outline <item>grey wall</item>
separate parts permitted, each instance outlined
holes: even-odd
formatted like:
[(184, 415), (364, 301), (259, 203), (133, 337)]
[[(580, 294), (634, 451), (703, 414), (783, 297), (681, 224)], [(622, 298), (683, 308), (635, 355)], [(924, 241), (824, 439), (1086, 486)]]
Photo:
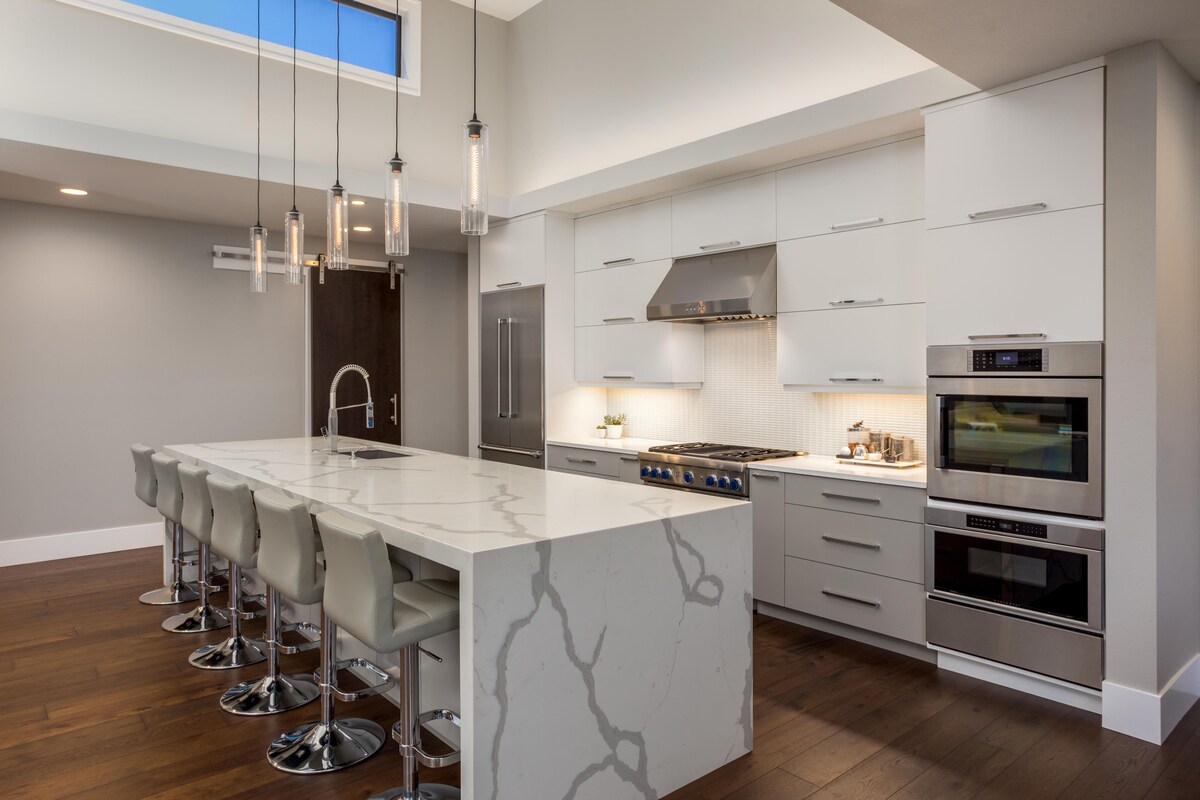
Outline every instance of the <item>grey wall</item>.
[(1108, 56), (1106, 171), (1106, 585), (1106, 681), (1156, 694), (1200, 648), (1200, 499), (1196, 493), (1200, 482), (1200, 330), (1196, 321), (1200, 304), (1200, 245), (1197, 241), (1198, 189), (1197, 87), (1157, 42), (1121, 50)]
[(5, 201), (0, 201), (0, 409), (4, 420), (0, 466), (0, 540), (152, 522), (159, 517), (133, 497), (130, 442), (154, 444), (290, 436), (301, 431), (304, 394), (304, 293), (284, 287), (274, 275), (267, 295), (250, 294), (248, 273), (212, 269), (211, 245), (245, 241), (246, 231)]

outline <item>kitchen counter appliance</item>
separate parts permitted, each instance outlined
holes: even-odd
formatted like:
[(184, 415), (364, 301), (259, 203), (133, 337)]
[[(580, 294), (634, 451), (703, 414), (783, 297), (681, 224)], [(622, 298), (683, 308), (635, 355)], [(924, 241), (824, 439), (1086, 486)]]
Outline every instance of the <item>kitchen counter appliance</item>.
[(481, 336), (480, 362), (481, 442), (478, 446), (482, 459), (543, 469), (544, 465), (543, 360), (543, 287), (528, 287), (486, 293), (481, 296), (480, 332)]
[(747, 476), (750, 464), (766, 460), (791, 457), (808, 454), (801, 451), (738, 446), (698, 442), (684, 444), (655, 446), (638, 454), (641, 476), (644, 483), (678, 489), (745, 498), (750, 497)]

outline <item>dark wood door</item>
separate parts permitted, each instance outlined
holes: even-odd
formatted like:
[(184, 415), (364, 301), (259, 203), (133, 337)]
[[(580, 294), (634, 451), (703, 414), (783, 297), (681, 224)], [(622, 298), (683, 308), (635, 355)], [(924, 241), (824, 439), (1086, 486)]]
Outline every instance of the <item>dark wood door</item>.
[[(339, 414), (339, 435), (401, 445), (402, 355), (402, 301), (401, 277), (397, 275), (395, 288), (390, 288), (389, 274), (381, 272), (326, 270), (324, 284), (319, 283), (316, 272), (311, 273), (311, 341), (312, 433), (317, 436), (326, 424), (329, 405), (329, 388), (335, 372), (345, 364), (358, 363), (369, 373), (371, 391), (375, 407), (375, 428), (367, 430), (365, 408), (347, 409)], [(366, 386), (358, 374), (346, 374), (340, 382), (337, 400), (339, 406), (366, 402)]]

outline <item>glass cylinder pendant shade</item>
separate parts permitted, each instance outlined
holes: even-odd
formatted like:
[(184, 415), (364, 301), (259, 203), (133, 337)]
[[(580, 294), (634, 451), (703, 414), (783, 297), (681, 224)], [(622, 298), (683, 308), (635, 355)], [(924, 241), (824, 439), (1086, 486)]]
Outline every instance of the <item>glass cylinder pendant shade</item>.
[(340, 184), (335, 183), (328, 193), (327, 216), (327, 265), (330, 270), (349, 270), (349, 198)]
[(461, 233), (468, 235), (485, 235), (488, 231), (488, 187), (487, 182), (488, 158), (487, 125), (474, 118), (464, 124), (462, 193), (461, 198)]
[(252, 291), (256, 293), (265, 293), (267, 289), (267, 230), (259, 224), (250, 228), (250, 238), (252, 285)]
[(407, 174), (404, 161), (398, 157), (389, 160), (385, 202), (385, 253), (391, 256), (407, 256), (410, 250), (409, 239), (409, 206), (407, 194)]
[(304, 217), (303, 213), (294, 208), (285, 215), (284, 232), (284, 248), (285, 252), (284, 267), (284, 280), (287, 285), (302, 285), (304, 275)]

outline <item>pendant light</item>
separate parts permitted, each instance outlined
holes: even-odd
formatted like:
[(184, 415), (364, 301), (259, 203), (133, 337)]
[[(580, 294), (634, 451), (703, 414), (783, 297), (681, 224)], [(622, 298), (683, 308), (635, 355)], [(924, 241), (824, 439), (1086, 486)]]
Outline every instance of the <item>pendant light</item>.
[(257, 0), (257, 32), (256, 91), (256, 112), (257, 116), (256, 139), (256, 224), (250, 230), (250, 245), (252, 264), (252, 293), (263, 293), (267, 292), (267, 231), (261, 224), (261, 0)]
[(406, 164), (400, 157), (398, 150), (399, 134), (399, 83), (402, 66), (401, 33), (401, 20), (399, 10), (399, 0), (396, 3), (395, 21), (397, 32), (396, 44), (397, 48), (395, 70), (395, 148), (393, 157), (387, 163), (388, 169), (384, 210), (385, 220), (385, 251), (387, 255), (401, 257), (409, 255), (409, 212)]
[(349, 214), (348, 197), (340, 183), (340, 18), (341, 2), (336, 2), (336, 31), (335, 146), (335, 182), (328, 192), (327, 211), (327, 266), (333, 270), (349, 270)]
[(488, 155), (487, 126), (478, 119), (477, 108), (478, 5), (476, 0), (473, 5), (473, 116), (463, 127), (463, 168), (461, 198), (461, 233), (468, 235), (485, 235), (488, 231), (488, 189), (487, 185)]
[(296, 199), (297, 127), (296, 99), (297, 95), (297, 0), (293, 0), (293, 112), (292, 209), (285, 215), (284, 228), (285, 253), (284, 278), (286, 284), (302, 285), (304, 276), (304, 215), (298, 211)]

